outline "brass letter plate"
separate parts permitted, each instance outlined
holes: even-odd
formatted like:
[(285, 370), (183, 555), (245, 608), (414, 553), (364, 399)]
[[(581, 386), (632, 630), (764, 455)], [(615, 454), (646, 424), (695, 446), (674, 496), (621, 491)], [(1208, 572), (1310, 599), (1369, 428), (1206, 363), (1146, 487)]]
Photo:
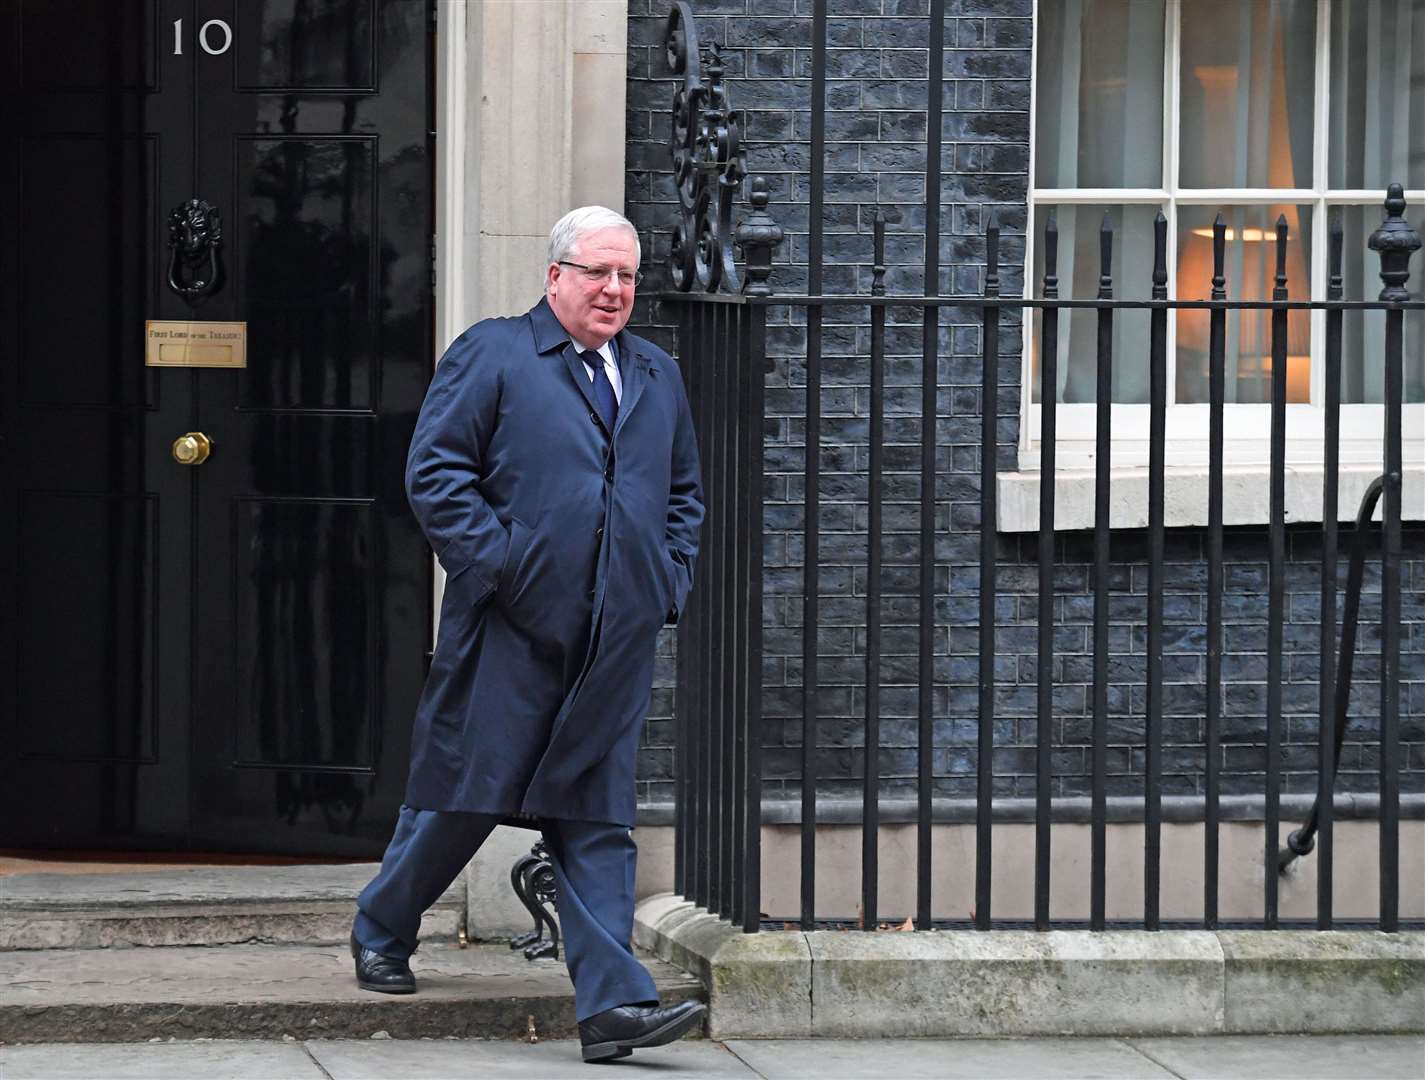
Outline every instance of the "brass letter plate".
[(246, 322), (146, 320), (145, 366), (164, 367), (246, 368)]

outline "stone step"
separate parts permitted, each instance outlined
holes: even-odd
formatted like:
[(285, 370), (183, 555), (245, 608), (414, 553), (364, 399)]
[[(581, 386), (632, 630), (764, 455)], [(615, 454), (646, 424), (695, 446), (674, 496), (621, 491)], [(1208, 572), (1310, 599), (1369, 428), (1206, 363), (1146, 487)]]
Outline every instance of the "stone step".
[[(363, 991), (355, 986), (352, 960), (346, 947), (299, 945), (239, 945), (92, 950), (64, 949), (0, 952), (0, 1042), (133, 1042), (172, 1038), (384, 1038), (527, 1038), (532, 1026), (539, 1040), (577, 1036), (573, 993), (562, 958), (528, 961), (505, 945), (485, 944), (462, 949), (448, 942), (425, 944), (412, 960), (419, 993), (400, 997)], [(639, 954), (653, 974), (664, 1003), (704, 997), (698, 981), (646, 954)]]
[[(111, 873), (21, 873), (0, 877), (0, 950), (87, 949), (127, 946), (216, 945), (238, 943), (337, 945), (346, 943), (355, 911), (355, 897), (376, 872), (375, 863), (332, 865), (202, 867)], [(465, 883), (462, 875), (426, 915), (422, 924), (422, 940), (454, 942), (465, 921)]]

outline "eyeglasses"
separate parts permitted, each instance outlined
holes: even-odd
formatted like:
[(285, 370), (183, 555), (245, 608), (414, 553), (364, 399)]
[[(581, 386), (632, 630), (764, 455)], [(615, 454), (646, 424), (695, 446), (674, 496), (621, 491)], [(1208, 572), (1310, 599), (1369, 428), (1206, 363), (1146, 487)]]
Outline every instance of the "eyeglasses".
[(560, 259), (558, 264), (578, 269), (584, 279), (592, 283), (602, 284), (615, 275), (621, 287), (634, 287), (643, 281), (643, 274), (639, 271), (600, 265), (588, 265)]

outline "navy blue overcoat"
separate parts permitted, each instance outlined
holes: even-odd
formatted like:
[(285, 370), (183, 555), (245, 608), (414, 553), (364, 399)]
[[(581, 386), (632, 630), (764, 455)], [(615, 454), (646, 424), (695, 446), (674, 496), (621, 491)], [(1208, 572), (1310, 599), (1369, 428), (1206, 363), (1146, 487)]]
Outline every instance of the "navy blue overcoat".
[(681, 371), (664, 351), (625, 330), (614, 339), (624, 390), (613, 433), (604, 430), (587, 370), (546, 301), (520, 317), (482, 320), (453, 343), (438, 366), (420, 413), (408, 458), (406, 482), (410, 503), (447, 576), (434, 658), (415, 719), (407, 803), (414, 808), (634, 824), (636, 750), (650, 697), (656, 636), (667, 620), (675, 619), (689, 592), (703, 514), (696, 443)]

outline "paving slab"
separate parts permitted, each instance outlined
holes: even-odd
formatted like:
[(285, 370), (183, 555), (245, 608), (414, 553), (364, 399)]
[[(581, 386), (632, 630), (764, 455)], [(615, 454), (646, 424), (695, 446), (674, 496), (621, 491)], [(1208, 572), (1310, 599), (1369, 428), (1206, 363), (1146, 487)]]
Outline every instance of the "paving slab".
[(605, 1066), (592, 1066), (582, 1061), (579, 1041), (563, 1039), (530, 1043), (476, 1040), (362, 1041), (312, 1041), (305, 1045), (332, 1080), (484, 1080), (511, 1078), (525, 1080), (606, 1080), (610, 1072), (677, 1078), (756, 1080), (757, 1074), (719, 1043), (689, 1038), (667, 1046), (635, 1051), (632, 1057)]
[(0, 1046), (0, 1076), (7, 1080), (188, 1080), (197, 1077), (216, 1080), (324, 1080), (323, 1072), (300, 1044), (242, 1041), (196, 1041), (137, 1045), (86, 1044), (22, 1046)]
[[(341, 944), (349, 932), (358, 893), (375, 874), (378, 863), (332, 865), (202, 867), (91, 874), (59, 873), (22, 873), (0, 877), (0, 950), (119, 947), (123, 946), (209, 945), (248, 942), (304, 944)], [(465, 884), (461, 876), (422, 919), (422, 937), (453, 940), (464, 920)]]
[[(482, 945), (463, 950), (447, 944), (423, 947), (412, 960), (420, 991), (407, 997), (358, 990), (346, 947), (262, 945), (0, 952), (0, 1042), (140, 1041), (152, 1037), (367, 1037), (380, 1030), (397, 1037), (524, 1037), (531, 1021), (546, 1038), (576, 1035), (572, 990), (563, 960), (530, 960), (502, 945)], [(652, 957), (643, 956), (666, 1002), (703, 997), (700, 983)]]
[(1039, 1039), (1030, 1039), (758, 1040), (727, 1040), (727, 1047), (766, 1080), (790, 1080), (813, 1077), (817, 1080), (865, 1080), (872, 1077), (894, 1077), (898, 1080), (956, 1080), (960, 1078), (1091, 1078), (1146, 1080), (1174, 1077), (1172, 1072), (1154, 1063), (1122, 1041), (1111, 1039)]
[(1132, 1047), (1185, 1080), (1253, 1080), (1266, 1077), (1290, 1077), (1294, 1080), (1425, 1080), (1425, 1036), (1398, 1035), (1351, 1036), (1347, 1035), (1300, 1036), (1261, 1035), (1253, 1036), (1223, 1036), (1199, 1039), (1185, 1038), (1129, 1039)]
[[(1419, 1080), (1425, 1076), (1425, 1036), (1215, 1036), (1126, 1040), (1081, 1038), (1059, 1039), (735, 1040), (724, 1044), (695, 1038), (643, 1052), (603, 1068), (637, 1074), (716, 1080), (861, 1080), (883, 1076), (901, 1080), (955, 1080), (964, 1076), (992, 1080), (1053, 1080), (1179, 1077), (1185, 1080), (1360, 1080)], [(347, 1080), (494, 1080), (572, 1080), (596, 1075), (581, 1059), (577, 1039), (541, 1039), (535, 1043), (473, 1039), (376, 1039), (267, 1042), (203, 1040), (126, 1045), (98, 1044), (0, 1046), (0, 1075), (7, 1080), (110, 1080)]]

